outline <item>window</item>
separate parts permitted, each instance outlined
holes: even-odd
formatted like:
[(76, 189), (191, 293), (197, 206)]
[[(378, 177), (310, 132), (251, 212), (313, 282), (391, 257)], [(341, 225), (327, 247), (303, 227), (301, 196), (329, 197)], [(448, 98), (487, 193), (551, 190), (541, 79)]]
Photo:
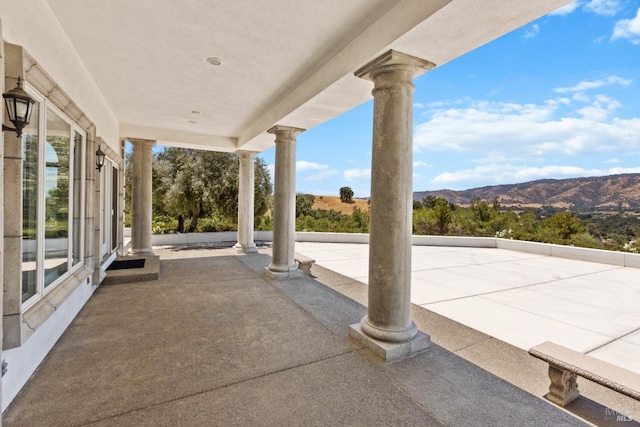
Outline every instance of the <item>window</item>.
[(23, 132), (23, 186), (22, 295), (23, 304), (30, 305), (59, 283), (83, 262), (84, 170), (85, 133), (46, 100), (30, 89), (29, 94), (37, 100), (30, 125)]

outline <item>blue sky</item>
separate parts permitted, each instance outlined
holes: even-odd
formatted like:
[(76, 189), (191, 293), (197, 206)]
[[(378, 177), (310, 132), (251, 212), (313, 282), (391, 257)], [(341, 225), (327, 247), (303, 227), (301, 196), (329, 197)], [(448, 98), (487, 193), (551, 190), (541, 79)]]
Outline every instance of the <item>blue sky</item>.
[[(459, 190), (488, 185), (516, 183), (546, 178), (563, 178), (640, 172), (640, 0), (577, 0), (563, 8), (455, 60), (434, 69), (415, 80), (414, 109), (414, 191), (434, 190), (446, 188)], [(298, 136), (296, 191), (319, 195), (338, 195), (340, 186), (350, 186), (358, 197), (367, 197), (370, 193), (372, 101)], [(274, 164), (275, 148), (259, 154), (270, 165)]]

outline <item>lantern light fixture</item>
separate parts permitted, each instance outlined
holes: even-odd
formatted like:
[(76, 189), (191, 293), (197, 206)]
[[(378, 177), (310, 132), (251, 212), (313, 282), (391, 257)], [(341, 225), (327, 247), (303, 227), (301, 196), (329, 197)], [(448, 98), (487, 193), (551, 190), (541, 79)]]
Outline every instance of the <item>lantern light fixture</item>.
[(105, 153), (101, 150), (100, 145), (98, 149), (96, 152), (96, 169), (100, 172), (104, 164), (105, 160)]
[(22, 130), (29, 124), (35, 101), (25, 92), (22, 86), (22, 78), (18, 77), (16, 86), (17, 87), (2, 95), (4, 99), (9, 120), (13, 123), (14, 128), (2, 125), (2, 131), (15, 131), (18, 137), (22, 137)]

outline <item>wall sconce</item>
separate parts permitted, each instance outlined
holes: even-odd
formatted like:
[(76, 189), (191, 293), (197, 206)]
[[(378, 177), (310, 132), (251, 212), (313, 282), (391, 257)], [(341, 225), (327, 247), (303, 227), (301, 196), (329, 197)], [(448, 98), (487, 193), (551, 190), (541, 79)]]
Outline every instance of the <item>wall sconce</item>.
[(9, 119), (14, 124), (15, 128), (2, 125), (2, 131), (15, 131), (19, 139), (22, 135), (22, 130), (29, 124), (35, 101), (23, 90), (22, 83), (22, 78), (18, 76), (17, 87), (3, 94)]
[(96, 167), (98, 171), (99, 172), (100, 172), (104, 164), (105, 160), (105, 153), (101, 150), (100, 145), (98, 149), (96, 152)]

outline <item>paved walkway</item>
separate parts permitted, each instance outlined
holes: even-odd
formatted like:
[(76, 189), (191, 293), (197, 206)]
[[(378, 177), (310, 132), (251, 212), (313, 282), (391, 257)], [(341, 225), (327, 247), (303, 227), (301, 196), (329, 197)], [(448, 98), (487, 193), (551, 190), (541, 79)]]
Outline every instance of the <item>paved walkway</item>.
[[(545, 341), (551, 341), (636, 372), (640, 373), (640, 269), (631, 268), (496, 249), (423, 246), (414, 246), (412, 253), (412, 302), (429, 310), (525, 350)], [(296, 243), (296, 251), (316, 259), (319, 265), (364, 283), (368, 283), (368, 244)]]
[[(161, 260), (160, 280), (100, 287), (4, 415), (4, 426), (241, 426), (326, 425), (393, 426), (403, 425), (438, 426), (575, 426), (584, 424), (559, 408), (493, 375), (436, 344), (414, 358), (385, 365), (348, 338), (348, 325), (359, 321), (366, 312), (365, 307), (320, 283), (361, 289), (362, 284), (318, 266), (319, 279), (304, 278), (283, 282), (265, 281), (261, 272), (271, 259), (266, 253), (238, 256), (230, 249), (199, 249), (167, 248), (158, 250)], [(476, 332), (463, 332), (450, 324), (445, 327), (453, 340), (465, 340)], [(418, 323), (427, 315), (433, 325), (443, 324), (425, 310), (416, 307)]]

